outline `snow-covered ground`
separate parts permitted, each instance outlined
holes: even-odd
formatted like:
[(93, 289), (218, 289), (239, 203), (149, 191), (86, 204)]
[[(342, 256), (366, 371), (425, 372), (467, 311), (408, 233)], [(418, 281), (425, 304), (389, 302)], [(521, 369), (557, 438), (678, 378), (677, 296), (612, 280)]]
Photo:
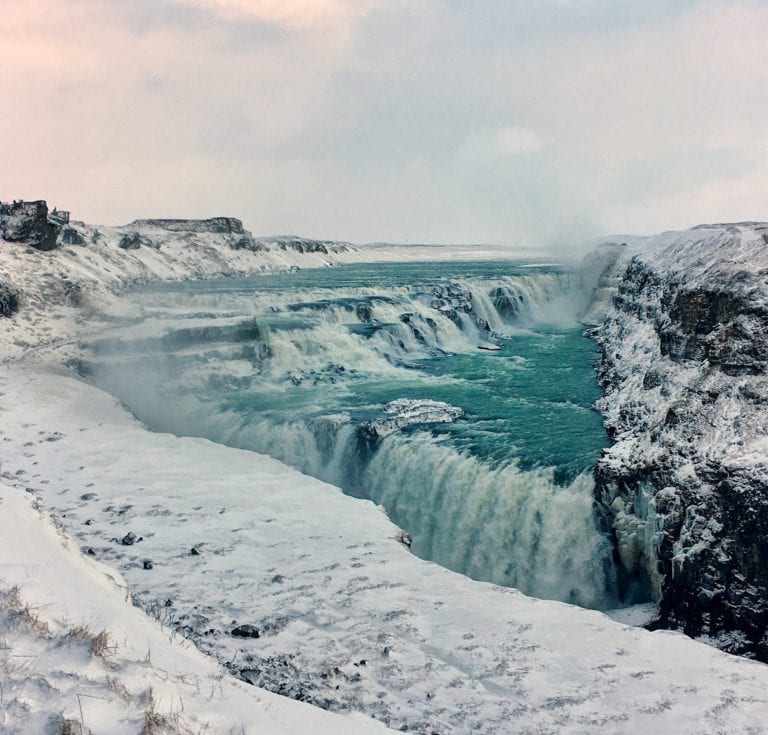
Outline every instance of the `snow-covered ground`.
[[(380, 509), (263, 456), (194, 439), (149, 432), (109, 396), (67, 373), (60, 362), (77, 354), (73, 339), (108, 330), (109, 319), (131, 320), (109, 288), (137, 279), (198, 277), (257, 271), (265, 253), (225, 250), (215, 243), (189, 250), (163, 242), (162, 248), (121, 251), (106, 245), (101, 256), (82, 245), (77, 255), (0, 250), (1, 276), (22, 292), (22, 312), (3, 322), (0, 380), (0, 591), (4, 668), (0, 669), (2, 728), (15, 733), (73, 732), (79, 722), (94, 733), (139, 732), (148, 720), (166, 718), (170, 732), (290, 732), (372, 732), (381, 726), (362, 718), (340, 718), (236, 681), (184, 642), (183, 636), (252, 683), (338, 711), (366, 713), (396, 728), (423, 733), (768, 733), (768, 666), (727, 655), (675, 633), (645, 631), (592, 611), (526, 597), (517, 591), (475, 582), (412, 556), (401, 533)], [(50, 516), (71, 541), (65, 545), (46, 519)], [(128, 593), (154, 620), (124, 601)], [(43, 515), (28, 507), (33, 496)]]
[(39, 510), (39, 497), (0, 482), (0, 536), (3, 540), (0, 567), (0, 692), (0, 731), (4, 733), (102, 733), (112, 735), (146, 733), (271, 733), (285, 735), (300, 733), (384, 733), (387, 728), (360, 715), (339, 716), (257, 689), (228, 675), (224, 669), (170, 629), (152, 620), (130, 603), (127, 585), (117, 571), (83, 555)]

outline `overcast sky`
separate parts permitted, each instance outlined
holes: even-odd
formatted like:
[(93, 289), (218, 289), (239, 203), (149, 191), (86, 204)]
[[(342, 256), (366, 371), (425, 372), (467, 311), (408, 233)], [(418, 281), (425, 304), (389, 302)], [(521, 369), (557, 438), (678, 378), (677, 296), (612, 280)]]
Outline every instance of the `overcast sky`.
[(117, 224), (147, 216), (202, 217), (224, 214), (239, 216), (255, 234), (295, 234), (363, 241), (458, 242), (568, 244), (593, 235), (620, 232), (647, 233), (705, 222), (768, 217), (768, 2), (762, 0), (263, 0), (1, 0), (0, 27), (0, 199), (43, 198), (92, 223)]

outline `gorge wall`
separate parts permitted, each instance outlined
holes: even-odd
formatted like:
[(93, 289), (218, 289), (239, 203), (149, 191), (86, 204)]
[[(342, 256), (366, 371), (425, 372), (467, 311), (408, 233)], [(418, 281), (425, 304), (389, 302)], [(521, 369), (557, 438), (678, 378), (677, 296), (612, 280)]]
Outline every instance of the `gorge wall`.
[(611, 307), (594, 333), (603, 351), (598, 376), (605, 393), (598, 405), (614, 444), (605, 451), (596, 468), (598, 504), (614, 537), (627, 595), (635, 585), (660, 601), (659, 626), (680, 628), (692, 636), (705, 636), (722, 649), (768, 661), (768, 323), (768, 223), (705, 226), (649, 239), (617, 260), (606, 275), (619, 281)]

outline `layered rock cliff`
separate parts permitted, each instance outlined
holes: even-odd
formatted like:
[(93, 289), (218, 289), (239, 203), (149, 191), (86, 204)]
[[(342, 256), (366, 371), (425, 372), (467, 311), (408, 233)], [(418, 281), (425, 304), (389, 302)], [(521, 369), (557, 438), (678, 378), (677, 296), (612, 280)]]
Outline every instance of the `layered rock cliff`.
[(680, 628), (690, 635), (707, 637), (724, 650), (768, 660), (768, 223), (705, 226), (652, 238), (619, 257), (602, 278), (610, 282), (611, 270), (618, 283), (613, 302), (595, 334), (603, 352), (598, 376), (606, 394), (598, 404), (613, 442), (596, 467), (598, 502), (614, 538), (626, 596), (650, 594), (660, 601), (659, 626)]

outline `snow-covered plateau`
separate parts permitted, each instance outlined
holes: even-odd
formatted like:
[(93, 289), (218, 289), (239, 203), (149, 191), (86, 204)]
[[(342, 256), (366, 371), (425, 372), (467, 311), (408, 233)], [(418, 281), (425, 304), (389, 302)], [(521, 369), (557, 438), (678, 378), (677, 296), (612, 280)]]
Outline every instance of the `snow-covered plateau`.
[[(26, 230), (24, 218), (11, 216), (11, 242), (0, 242), (0, 305), (2, 312), (0, 385), (0, 728), (7, 733), (269, 732), (366, 733), (392, 729), (423, 733), (768, 733), (768, 667), (666, 630), (649, 631), (595, 611), (528, 597), (513, 589), (478, 582), (413, 556), (404, 533), (377, 507), (262, 455), (197, 439), (150, 432), (110, 396), (72, 374), (80, 342), (139, 319), (119, 298), (121, 288), (143, 281), (251, 274), (275, 267), (312, 266), (381, 258), (381, 251), (296, 238), (253, 239), (236, 220), (140, 221), (123, 229), (57, 224), (55, 248), (42, 220)], [(700, 229), (611, 250), (597, 290), (610, 309), (597, 334), (605, 354), (600, 373), (607, 393), (601, 407), (616, 441), (597, 468), (606, 521), (615, 534), (627, 584), (654, 584), (668, 623), (683, 620), (680, 605), (665, 602), (671, 584), (682, 600), (701, 554), (765, 596), (765, 531), (759, 469), (766, 448), (761, 444), (761, 269), (768, 266), (768, 246), (758, 225)], [(737, 530), (719, 504), (727, 491), (702, 472), (715, 464), (735, 496), (752, 499)], [(425, 414), (428, 420), (449, 421), (445, 405), (393, 405), (393, 417)], [(704, 295), (688, 301), (678, 293), (729, 294), (712, 308)], [(720, 341), (713, 322), (733, 330)]]

